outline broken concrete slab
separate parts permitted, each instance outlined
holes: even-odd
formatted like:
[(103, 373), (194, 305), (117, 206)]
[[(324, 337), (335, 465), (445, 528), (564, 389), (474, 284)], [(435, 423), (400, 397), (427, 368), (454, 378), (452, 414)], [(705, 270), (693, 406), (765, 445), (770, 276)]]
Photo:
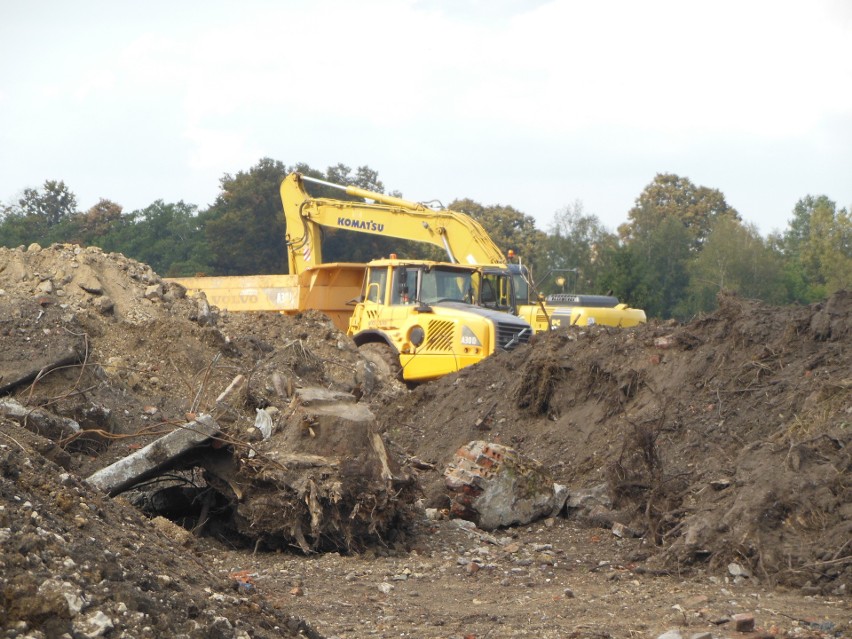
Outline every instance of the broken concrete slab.
[(74, 420), (58, 416), (41, 408), (25, 406), (13, 399), (1, 399), (0, 404), (0, 415), (13, 419), (23, 427), (32, 432), (55, 442), (61, 441), (80, 433), (82, 427)]
[(458, 450), (453, 461), (444, 472), (445, 481), (451, 500), (450, 515), (472, 521), (480, 528), (487, 530), (514, 525), (529, 523), (543, 517), (554, 516), (562, 510), (568, 495), (566, 487), (553, 482), (552, 477), (537, 461), (524, 457), (515, 450), (504, 445), (482, 441), (472, 441)]
[(159, 474), (175, 464), (177, 459), (192, 449), (208, 441), (219, 432), (219, 426), (210, 415), (202, 414), (193, 421), (180, 426), (170, 433), (161, 437), (145, 447), (89, 476), (85, 481), (113, 497), (139, 483)]

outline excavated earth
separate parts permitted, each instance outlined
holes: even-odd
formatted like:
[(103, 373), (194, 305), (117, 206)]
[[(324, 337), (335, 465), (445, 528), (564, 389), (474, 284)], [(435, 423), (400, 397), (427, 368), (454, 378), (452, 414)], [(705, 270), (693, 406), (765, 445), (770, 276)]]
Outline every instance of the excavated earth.
[[(719, 311), (686, 324), (652, 322), (636, 329), (564, 328), (450, 376), (410, 389), (374, 378), (352, 342), (318, 312), (297, 316), (228, 314), (162, 280), (149, 267), (120, 255), (69, 245), (0, 250), (0, 626), (4, 637), (518, 637), (852, 637), (852, 503), (850, 489), (852, 293), (841, 291), (815, 306), (774, 307), (728, 295), (719, 296)], [(227, 526), (227, 504), (212, 509), (212, 521), (202, 528), (190, 504), (151, 506), (163, 485), (205, 486), (200, 469), (182, 469), (112, 498), (85, 482), (87, 477), (205, 412), (222, 425), (225, 446), (243, 461), (252, 445), (258, 410), (276, 408), (277, 429), (289, 432), (293, 395), (310, 386), (350, 395), (372, 413), (395, 475), (412, 480), (368, 514), (374, 526), (354, 543), (281, 543)], [(449, 503), (442, 473), (459, 447), (475, 439), (504, 444), (541, 463), (569, 491), (568, 505), (555, 517), (490, 532), (446, 515)], [(242, 375), (238, 392), (225, 392)]]

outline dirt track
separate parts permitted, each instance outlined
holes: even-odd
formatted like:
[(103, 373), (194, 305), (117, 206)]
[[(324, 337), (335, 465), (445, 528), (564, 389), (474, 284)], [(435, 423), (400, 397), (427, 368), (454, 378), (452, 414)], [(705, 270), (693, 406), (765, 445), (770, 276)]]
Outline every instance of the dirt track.
[[(25, 252), (0, 250), (0, 386), (71, 351), (81, 354), (79, 362), (10, 386), (7, 397), (79, 423), (87, 431), (56, 443), (30, 433), (16, 421), (0, 418), (2, 624), (9, 636), (136, 636), (261, 637), (299, 631), (312, 636), (512, 637), (657, 637), (668, 629), (735, 637), (733, 614), (753, 613), (760, 632), (781, 636), (826, 637), (850, 634), (852, 571), (849, 424), (852, 419), (849, 316), (852, 296), (843, 292), (814, 307), (777, 308), (724, 296), (718, 312), (685, 325), (653, 324), (625, 331), (599, 329), (558, 331), (531, 345), (409, 392), (387, 387), (364, 394), (360, 354), (321, 315), (238, 317), (211, 312), (169, 290), (149, 268), (119, 256), (67, 246)], [(276, 370), (297, 386), (316, 385), (357, 394), (375, 412), (386, 442), (403, 467), (419, 459), (423, 506), (446, 507), (441, 472), (458, 446), (475, 438), (502, 442), (538, 460), (575, 493), (598, 487), (595, 507), (573, 509), (555, 519), (491, 533), (459, 527), (454, 520), (427, 520), (423, 510), (410, 526), (354, 555), (252, 552), (221, 536), (195, 537), (164, 519), (151, 520), (121, 498), (110, 500), (79, 480), (207, 407), (238, 433), (254, 422), (255, 408), (277, 401), (267, 381)], [(251, 379), (246, 391), (222, 408), (213, 401), (238, 373)], [(620, 539), (609, 530), (618, 521), (640, 536)]]

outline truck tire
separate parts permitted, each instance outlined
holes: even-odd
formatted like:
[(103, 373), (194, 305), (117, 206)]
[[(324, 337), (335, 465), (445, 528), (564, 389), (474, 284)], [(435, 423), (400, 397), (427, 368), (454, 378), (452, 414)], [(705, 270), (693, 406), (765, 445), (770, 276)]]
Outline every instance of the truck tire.
[(392, 384), (393, 382), (402, 381), (402, 369), (397, 355), (389, 345), (379, 342), (370, 342), (359, 347), (359, 350), (366, 360), (371, 363), (378, 381), (383, 384)]

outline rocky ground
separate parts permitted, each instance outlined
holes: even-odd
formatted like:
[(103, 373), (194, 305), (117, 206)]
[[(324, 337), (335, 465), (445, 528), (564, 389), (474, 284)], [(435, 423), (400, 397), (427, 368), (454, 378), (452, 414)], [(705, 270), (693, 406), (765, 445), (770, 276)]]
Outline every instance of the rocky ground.
[[(93, 249), (60, 245), (0, 251), (0, 530), (0, 622), (6, 637), (398, 637), (676, 637), (840, 637), (852, 634), (852, 502), (850, 498), (850, 294), (842, 292), (815, 306), (775, 308), (729, 296), (720, 297), (720, 311), (685, 325), (652, 323), (633, 330), (561, 329), (513, 352), (412, 390), (371, 378), (356, 348), (320, 314), (239, 316), (220, 312), (162, 282), (146, 265)], [(315, 544), (305, 553), (298, 545), (235, 534), (223, 511), (201, 530), (191, 516), (148, 509), (156, 483), (111, 499), (83, 480), (202, 412), (214, 416), (238, 454), (249, 450), (258, 409), (279, 408), (284, 429), (294, 390), (311, 386), (351, 394), (373, 413), (396, 474), (416, 477), (417, 490), (372, 532), (350, 544)], [(541, 463), (554, 480), (569, 487), (569, 509), (530, 524), (488, 531), (445, 515), (449, 502), (442, 473), (458, 448), (473, 439), (502, 443)], [(204, 472), (196, 468), (177, 472), (170, 481), (204, 487)], [(238, 375), (247, 380), (239, 392), (219, 400)]]

